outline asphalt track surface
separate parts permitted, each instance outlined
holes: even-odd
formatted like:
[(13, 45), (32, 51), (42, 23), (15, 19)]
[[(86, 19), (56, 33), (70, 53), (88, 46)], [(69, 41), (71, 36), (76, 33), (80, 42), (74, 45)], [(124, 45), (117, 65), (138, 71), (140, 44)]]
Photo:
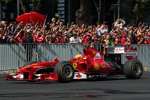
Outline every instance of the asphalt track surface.
[(150, 73), (145, 73), (142, 77), (142, 79), (136, 80), (131, 80), (127, 79), (124, 77), (117, 77), (119, 76), (109, 78), (108, 80), (91, 81), (87, 80), (79, 80), (68, 83), (50, 82), (47, 81), (43, 82), (31, 82), (33, 83), (18, 81), (7, 81), (3, 78), (0, 78), (0, 100), (150, 100)]

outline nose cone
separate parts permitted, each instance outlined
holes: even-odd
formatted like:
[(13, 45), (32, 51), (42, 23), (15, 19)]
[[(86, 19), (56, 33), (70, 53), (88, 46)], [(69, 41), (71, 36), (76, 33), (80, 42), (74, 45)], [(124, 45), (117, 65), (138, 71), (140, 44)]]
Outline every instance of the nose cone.
[(20, 73), (25, 72), (25, 68), (21, 68), (17, 70), (17, 73)]
[(26, 66), (28, 67), (23, 67), (18, 69), (17, 72), (18, 73), (22, 73), (28, 70), (29, 68), (30, 70), (30, 66)]

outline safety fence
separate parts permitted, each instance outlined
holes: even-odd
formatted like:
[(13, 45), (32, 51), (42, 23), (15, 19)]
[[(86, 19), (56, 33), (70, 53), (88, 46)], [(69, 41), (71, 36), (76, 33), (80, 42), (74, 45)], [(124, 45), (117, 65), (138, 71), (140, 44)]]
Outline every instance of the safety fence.
[[(83, 45), (81, 44), (25, 44), (0, 44), (0, 70), (4, 70), (15, 69), (18, 67), (19, 67), (23, 66), (26, 62), (31, 61), (54, 61), (52, 60), (56, 57), (58, 57), (60, 61), (64, 60), (68, 60), (75, 56), (75, 55), (80, 53), (81, 55), (83, 52)], [(150, 47), (150, 45), (132, 45), (138, 48), (138, 59), (145, 65), (150, 67), (150, 61), (149, 56), (150, 58), (150, 51), (149, 53)], [(122, 54), (123, 64), (126, 60)]]
[(136, 45), (138, 46), (134, 45), (138, 48), (138, 58), (144, 65), (149, 67), (150, 69), (150, 45)]
[(72, 44), (1, 44), (0, 47), (0, 70), (17, 69), (15, 68), (23, 66), (26, 62), (33, 61), (54, 61), (52, 60), (56, 57), (58, 57), (60, 61), (64, 60), (68, 60), (78, 53), (82, 53), (83, 48), (82, 45), (74, 44), (70, 45)]

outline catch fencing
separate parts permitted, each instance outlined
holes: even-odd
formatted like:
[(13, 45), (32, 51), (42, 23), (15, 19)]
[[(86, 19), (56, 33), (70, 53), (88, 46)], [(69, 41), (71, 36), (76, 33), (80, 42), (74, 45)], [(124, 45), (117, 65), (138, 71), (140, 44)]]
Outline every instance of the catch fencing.
[[(0, 70), (4, 70), (15, 69), (18, 67), (19, 67), (23, 66), (26, 62), (31, 61), (54, 61), (52, 60), (56, 57), (58, 57), (60, 61), (65, 60), (67, 61), (68, 60), (75, 56), (75, 55), (80, 53), (81, 55), (83, 52), (83, 45), (81, 44), (26, 44), (28, 45), (22, 44), (0, 44)], [(150, 61), (149, 56), (150, 58), (150, 51), (149, 53), (150, 47), (150, 45), (133, 45), (136, 46), (138, 49), (138, 58), (145, 66), (149, 66), (150, 68)], [(121, 58), (125, 61), (124, 57)]]
[(64, 60), (68, 60), (78, 53), (82, 54), (83, 46), (79, 44), (60, 44), (25, 44), (1, 44), (0, 47), (0, 70), (4, 70), (15, 69), (18, 67), (19, 67), (23, 66), (26, 62), (31, 61), (54, 61), (52, 60), (56, 57), (58, 57), (60, 61)]

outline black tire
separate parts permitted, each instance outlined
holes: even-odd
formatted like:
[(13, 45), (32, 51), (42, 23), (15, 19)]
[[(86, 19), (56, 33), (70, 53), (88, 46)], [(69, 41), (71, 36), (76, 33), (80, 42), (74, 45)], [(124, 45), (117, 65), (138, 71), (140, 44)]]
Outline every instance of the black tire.
[(27, 66), (31, 64), (38, 63), (35, 61), (31, 61), (26, 63), (22, 66), (24, 67)]
[(138, 60), (130, 60), (132, 61), (127, 61), (124, 65), (124, 75), (127, 77), (125, 78), (132, 79), (140, 79), (143, 73), (143, 67), (142, 63)]
[(58, 81), (61, 82), (69, 82), (73, 80), (74, 75), (74, 71), (73, 67), (71, 63), (67, 61), (63, 61), (59, 63), (55, 66), (54, 72), (58, 74)]

